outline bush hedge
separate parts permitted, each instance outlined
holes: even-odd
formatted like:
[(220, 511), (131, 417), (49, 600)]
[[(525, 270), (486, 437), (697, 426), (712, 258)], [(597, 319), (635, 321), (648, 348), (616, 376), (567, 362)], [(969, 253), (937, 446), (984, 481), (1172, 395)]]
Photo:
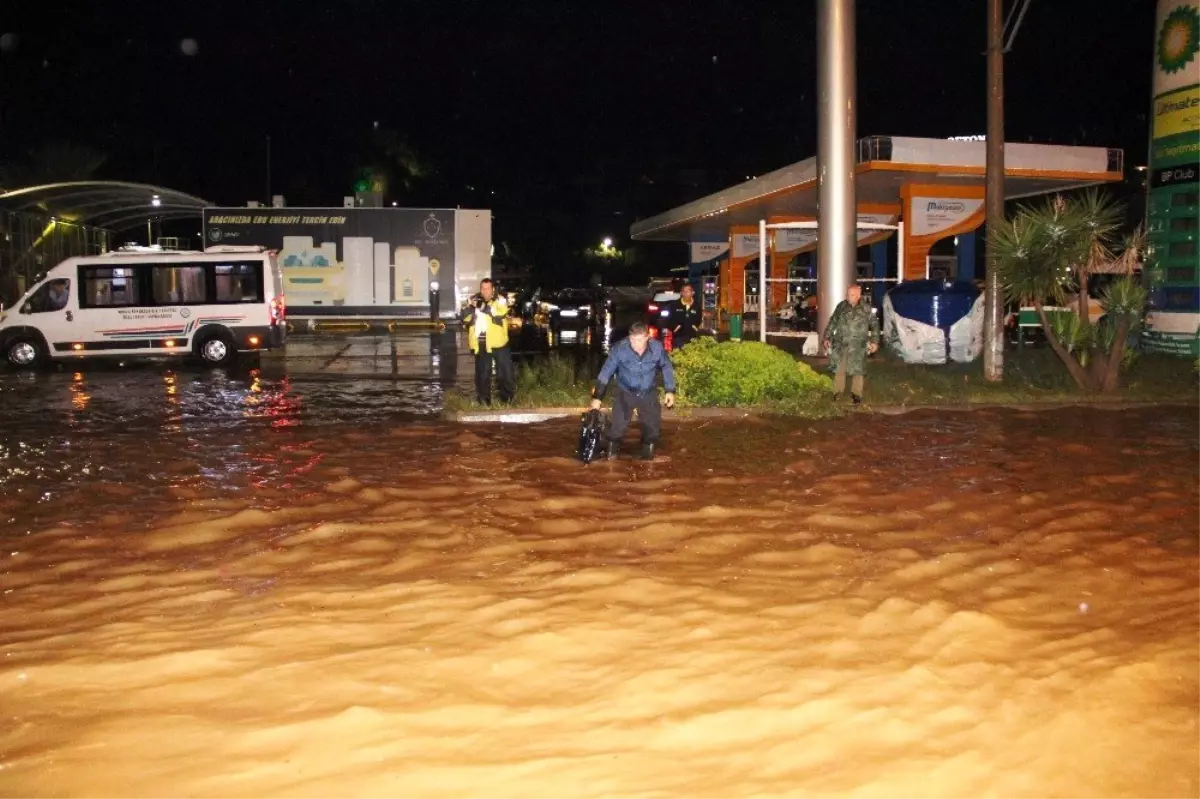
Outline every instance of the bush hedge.
[(679, 382), (678, 400), (684, 406), (765, 407), (785, 412), (804, 413), (807, 408), (813, 415), (828, 415), (832, 380), (778, 348), (759, 342), (717, 342), (711, 338), (699, 338), (671, 354)]

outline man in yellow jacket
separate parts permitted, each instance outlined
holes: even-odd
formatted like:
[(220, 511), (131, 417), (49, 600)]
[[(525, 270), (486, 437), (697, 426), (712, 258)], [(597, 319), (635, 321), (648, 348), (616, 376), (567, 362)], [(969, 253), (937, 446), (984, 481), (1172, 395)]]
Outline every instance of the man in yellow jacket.
[(475, 356), (475, 382), (477, 401), (483, 404), (490, 404), (493, 362), (496, 370), (500, 402), (510, 403), (515, 393), (515, 378), (509, 344), (507, 321), (508, 309), (507, 302), (496, 294), (495, 286), (491, 278), (485, 278), (480, 285), (480, 293), (474, 297), (468, 310), (469, 317), (468, 333), (470, 349)]

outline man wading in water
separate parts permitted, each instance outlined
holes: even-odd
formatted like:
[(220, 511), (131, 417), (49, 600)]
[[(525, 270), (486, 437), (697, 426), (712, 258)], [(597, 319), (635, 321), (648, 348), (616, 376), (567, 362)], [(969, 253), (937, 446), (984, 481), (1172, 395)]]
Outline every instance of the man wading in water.
[(838, 304), (827, 325), (823, 340), (824, 349), (830, 353), (830, 367), (835, 373), (835, 400), (839, 399), (846, 389), (846, 376), (851, 377), (851, 397), (855, 406), (862, 401), (866, 357), (878, 349), (879, 327), (870, 305), (861, 302), (862, 291), (860, 286), (852, 284), (847, 291), (847, 299)]
[(628, 337), (615, 345), (603, 366), (593, 389), (592, 408), (599, 410), (610, 379), (616, 376), (617, 390), (614, 398), (609, 438), (608, 456), (615, 459), (633, 412), (637, 411), (642, 434), (641, 458), (648, 460), (653, 459), (661, 425), (661, 409), (657, 393), (657, 376), (661, 370), (666, 392), (664, 402), (667, 408), (674, 407), (676, 382), (672, 363), (660, 341), (650, 339), (647, 325), (640, 322), (631, 325)]

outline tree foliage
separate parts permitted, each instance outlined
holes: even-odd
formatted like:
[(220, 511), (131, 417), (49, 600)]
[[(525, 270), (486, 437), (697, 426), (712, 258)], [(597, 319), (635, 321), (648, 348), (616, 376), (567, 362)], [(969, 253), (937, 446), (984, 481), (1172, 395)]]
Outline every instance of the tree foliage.
[(362, 184), (370, 191), (375, 191), (393, 198), (400, 198), (411, 191), (432, 172), (431, 166), (421, 154), (395, 130), (377, 125), (373, 129), (364, 149), (361, 165), (356, 171), (355, 178), (356, 184)]
[[(1086, 390), (1111, 391), (1118, 387), (1120, 370), (1128, 361), (1126, 338), (1140, 326), (1146, 302), (1146, 292), (1135, 273), (1142, 258), (1144, 235), (1140, 230), (1122, 239), (1119, 235), (1124, 206), (1094, 189), (1071, 198), (1059, 195), (1042, 202), (1021, 207), (1013, 217), (990, 231), (990, 268), (995, 269), (1008, 301), (1034, 307), (1049, 344), (1077, 384)], [(1088, 281), (1095, 274), (1118, 275), (1098, 297), (1105, 316), (1093, 324), (1088, 311)], [(1071, 296), (1075, 307), (1048, 313), (1046, 305), (1066, 306)]]

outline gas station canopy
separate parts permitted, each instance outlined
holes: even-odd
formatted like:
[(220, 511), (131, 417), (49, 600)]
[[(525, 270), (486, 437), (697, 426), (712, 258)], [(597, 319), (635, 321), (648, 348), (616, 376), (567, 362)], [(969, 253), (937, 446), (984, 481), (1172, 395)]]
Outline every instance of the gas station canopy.
[[(714, 241), (728, 238), (734, 226), (756, 226), (760, 220), (817, 217), (818, 169), (815, 156), (678, 207), (631, 225), (631, 238), (636, 241)], [(973, 194), (982, 191), (985, 179), (986, 141), (875, 136), (857, 141), (856, 201), (860, 209), (890, 207), (901, 209), (905, 184), (933, 184), (953, 193)], [(1111, 148), (1005, 143), (1005, 199), (1019, 199), (1123, 180), (1123, 151)]]

